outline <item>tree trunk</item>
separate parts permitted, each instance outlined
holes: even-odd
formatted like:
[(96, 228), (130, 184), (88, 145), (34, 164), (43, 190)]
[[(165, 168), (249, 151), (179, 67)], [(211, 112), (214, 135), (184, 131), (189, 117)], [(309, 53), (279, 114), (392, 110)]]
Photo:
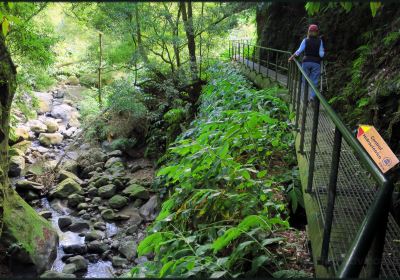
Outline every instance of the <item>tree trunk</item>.
[(3, 217), (4, 209), (4, 202), (8, 194), (10, 187), (8, 177), (8, 150), (9, 132), (10, 110), (16, 87), (16, 68), (11, 58), (5, 43), (5, 37), (0, 33), (0, 237), (1, 235), (4, 221)]
[(195, 83), (198, 79), (198, 74), (196, 58), (196, 52), (195, 37), (193, 25), (192, 6), (191, 1), (188, 1), (187, 10), (186, 12), (186, 6), (185, 2), (180, 2), (182, 13), (182, 19), (184, 23), (185, 30), (187, 39), (188, 41), (188, 48), (190, 60), (190, 66), (192, 77), (192, 79)]

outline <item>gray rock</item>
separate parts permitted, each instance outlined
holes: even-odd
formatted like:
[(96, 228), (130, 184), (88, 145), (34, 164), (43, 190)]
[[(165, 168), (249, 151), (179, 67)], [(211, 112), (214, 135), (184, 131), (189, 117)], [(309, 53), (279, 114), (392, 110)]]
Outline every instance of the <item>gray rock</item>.
[(93, 225), (94, 229), (95, 229), (103, 231), (106, 229), (106, 224), (103, 222), (97, 222)]
[(51, 278), (55, 279), (64, 278), (75, 278), (77, 277), (73, 274), (69, 274), (61, 272), (51, 271), (46, 271), (39, 277), (42, 278)]
[(73, 173), (69, 171), (63, 170), (62, 169), (59, 173), (59, 182), (64, 180), (68, 178), (70, 178), (77, 182), (78, 184), (82, 184), (83, 182), (78, 176)]
[(50, 219), (52, 216), (52, 212), (50, 211), (42, 211), (37, 214), (41, 215), (43, 218), (47, 219)]
[(21, 173), (25, 168), (25, 160), (23, 156), (12, 156), (9, 161), (9, 169), (8, 173), (10, 177), (17, 177), (21, 175)]
[(78, 270), (75, 264), (73, 263), (68, 263), (70, 264), (66, 264), (63, 268), (62, 272), (68, 274), (72, 274), (76, 272)]
[(53, 97), (51, 93), (43, 92), (33, 92), (33, 93), (38, 100), (39, 102), (39, 106), (38, 113), (43, 114), (50, 111), (52, 107), (53, 99)]
[(59, 127), (57, 122), (53, 119), (46, 119), (44, 122), (44, 123), (46, 127), (46, 131), (49, 133), (53, 133), (58, 131)]
[(148, 261), (148, 258), (146, 256), (143, 256), (136, 258), (134, 262), (137, 264), (141, 264)]
[(103, 238), (104, 234), (101, 232), (94, 230), (96, 231), (91, 231), (86, 233), (85, 236), (85, 242), (90, 242), (96, 240), (101, 240)]
[(94, 187), (92, 187), (87, 190), (87, 195), (90, 197), (96, 197), (98, 194), (98, 189)]
[(159, 198), (155, 195), (154, 195), (139, 209), (140, 215), (147, 221), (152, 221), (157, 217), (159, 204), (158, 199)]
[(88, 222), (86, 221), (78, 221), (73, 223), (67, 228), (71, 231), (74, 232), (80, 232), (91, 229), (90, 228), (90, 226)]
[(61, 230), (63, 230), (69, 227), (72, 223), (72, 219), (70, 217), (66, 216), (63, 216), (58, 219), (58, 225)]
[(103, 219), (107, 220), (111, 220), (115, 219), (115, 214), (113, 210), (111, 209), (106, 209), (102, 211), (101, 210), (101, 215)]
[(123, 267), (127, 265), (127, 260), (118, 256), (114, 256), (113, 258), (112, 256), (112, 265), (115, 267)]
[(52, 198), (66, 198), (70, 195), (74, 193), (80, 193), (82, 190), (81, 186), (71, 178), (67, 178), (57, 185), (55, 189), (52, 190), (48, 195)]
[(74, 264), (76, 267), (76, 271), (78, 271), (87, 270), (88, 266), (88, 262), (84, 257), (77, 255), (79, 256), (74, 256), (67, 259), (67, 263), (70, 264)]
[(29, 191), (22, 194), (21, 194), (23, 197), (25, 201), (31, 201), (36, 200), (40, 197), (39, 196), (37, 193), (30, 190)]
[(17, 191), (18, 192), (22, 192), (26, 191), (31, 190), (35, 192), (40, 193), (44, 190), (44, 186), (38, 183), (24, 179), (23, 180), (17, 181), (15, 186)]
[(92, 204), (95, 205), (100, 205), (102, 201), (103, 200), (99, 197), (94, 197), (92, 201)]
[(88, 250), (89, 253), (94, 253), (101, 254), (105, 252), (108, 248), (107, 244), (104, 243), (98, 240), (96, 240), (91, 242), (87, 244)]
[(123, 153), (121, 150), (116, 150), (112, 151), (108, 153), (107, 152), (107, 156), (108, 158), (117, 157), (122, 157)]
[(109, 158), (106, 162), (104, 167), (107, 169), (108, 169), (117, 164), (117, 165), (122, 166), (123, 166), (123, 160), (119, 157), (111, 157), (113, 158)]
[(89, 209), (87, 208), (89, 208), (89, 204), (85, 202), (81, 203), (77, 206), (78, 211), (79, 210)]
[(60, 144), (63, 140), (63, 135), (57, 132), (55, 133), (40, 133), (39, 137), (39, 141), (42, 145), (47, 146)]
[(114, 195), (113, 197), (109, 199), (109, 206), (115, 209), (118, 209), (122, 208), (127, 205), (128, 201), (128, 199), (120, 195)]
[(128, 196), (133, 199), (137, 199), (137, 198), (146, 200), (149, 199), (149, 192), (143, 187), (137, 184), (132, 184), (125, 188), (122, 193)]
[(116, 186), (111, 184), (103, 186), (98, 189), (98, 195), (103, 198), (110, 198), (115, 194), (116, 190)]
[(70, 207), (74, 208), (78, 206), (78, 204), (79, 204), (85, 201), (85, 197), (76, 193), (75, 193), (68, 196), (68, 207)]
[(68, 254), (76, 254), (81, 255), (86, 253), (87, 251), (87, 246), (84, 244), (73, 244), (71, 245), (64, 245), (63, 247), (63, 251)]
[(29, 127), (30, 125), (30, 130), (35, 133), (41, 133), (46, 132), (47, 128), (45, 124), (38, 120), (32, 120), (28, 122)]
[(121, 242), (121, 243), (118, 249), (119, 252), (130, 261), (133, 261), (137, 254), (136, 249), (137, 251), (137, 243), (134, 241), (124, 241), (126, 242)]
[(97, 188), (102, 187), (100, 186), (104, 186), (110, 183), (108, 182), (110, 181), (109, 178), (105, 177), (101, 177), (99, 178), (94, 182), (93, 186)]
[(137, 232), (138, 228), (138, 226), (136, 225), (131, 225), (133, 226), (129, 226), (126, 231), (127, 234), (133, 234)]

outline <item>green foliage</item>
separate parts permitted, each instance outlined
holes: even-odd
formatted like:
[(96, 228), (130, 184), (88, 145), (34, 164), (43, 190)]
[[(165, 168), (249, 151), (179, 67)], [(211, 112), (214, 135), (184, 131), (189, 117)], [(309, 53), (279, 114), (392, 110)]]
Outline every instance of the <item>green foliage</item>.
[(386, 47), (388, 47), (396, 42), (400, 39), (400, 31), (392, 31), (394, 32), (390, 32), (383, 38), (383, 42)]
[[(308, 14), (312, 16), (319, 12), (321, 7), (321, 3), (319, 2), (308, 2), (305, 4), (305, 8)], [(371, 1), (370, 4), (370, 8), (372, 17), (375, 17), (378, 11), (382, 6), (382, 3), (378, 1)], [(353, 4), (352, 2), (339, 2), (340, 6), (340, 8), (344, 9), (347, 13), (351, 11)], [(327, 4), (328, 9), (329, 8), (333, 8), (338, 9), (337, 4), (339, 3), (333, 2)]]
[[(181, 134), (168, 150), (166, 165), (157, 172), (158, 190), (170, 193), (163, 204), (160, 214), (149, 230), (149, 235), (139, 244), (138, 251), (139, 255), (155, 253), (155, 258), (134, 268), (131, 272), (131, 277), (233, 277), (255, 275), (269, 275), (284, 268), (284, 256), (274, 255), (274, 250), (285, 245), (285, 240), (277, 234), (290, 228), (287, 219), (288, 211), (283, 189), (292, 182), (282, 175), (293, 161), (293, 137), (290, 131), (290, 125), (285, 121), (288, 116), (288, 109), (285, 103), (275, 96), (283, 89), (275, 88), (263, 90), (254, 90), (238, 71), (227, 64), (218, 64), (209, 69), (210, 82), (203, 88), (200, 100), (198, 118), (191, 123), (190, 128)], [(166, 118), (176, 120), (177, 110), (173, 110)]]

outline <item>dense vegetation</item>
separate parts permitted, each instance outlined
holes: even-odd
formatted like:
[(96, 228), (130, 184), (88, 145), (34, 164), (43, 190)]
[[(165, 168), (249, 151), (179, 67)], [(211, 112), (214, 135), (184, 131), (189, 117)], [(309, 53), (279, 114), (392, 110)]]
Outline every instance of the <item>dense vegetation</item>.
[[(285, 192), (296, 192), (298, 181), (292, 170), (295, 164), (293, 152), (293, 137), (288, 122), (289, 114), (287, 105), (275, 95), (283, 89), (275, 88), (263, 90), (255, 90), (236, 70), (227, 64), (217, 64), (209, 70), (210, 80), (202, 91), (199, 114), (188, 130), (181, 134), (171, 146), (163, 160), (165, 166), (158, 171), (158, 189), (165, 189), (167, 198), (163, 203), (161, 212), (149, 231), (150, 235), (139, 244), (138, 253), (142, 255), (155, 252), (155, 260), (134, 268), (132, 272), (133, 276), (159, 277), (176, 276), (186, 277), (193, 276), (209, 277), (262, 275), (277, 276), (291, 261), (281, 248), (291, 246), (281, 233), (291, 229), (287, 220), (289, 212)], [(293, 210), (296, 211), (297, 200), (293, 200)]]

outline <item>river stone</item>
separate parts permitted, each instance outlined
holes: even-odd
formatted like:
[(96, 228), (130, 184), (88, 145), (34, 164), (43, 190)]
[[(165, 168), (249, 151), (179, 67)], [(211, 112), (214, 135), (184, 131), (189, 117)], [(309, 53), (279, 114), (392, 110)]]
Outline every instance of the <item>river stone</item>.
[(103, 200), (99, 197), (94, 197), (92, 200), (92, 204), (96, 206), (100, 205), (102, 201)]
[(90, 197), (96, 197), (98, 194), (98, 189), (94, 187), (92, 187), (87, 190), (87, 195)]
[(108, 158), (117, 157), (122, 157), (123, 153), (121, 150), (113, 150), (115, 151), (108, 152), (107, 155)]
[(75, 193), (68, 196), (68, 207), (72, 207), (73, 208), (77, 206), (81, 203), (85, 201), (85, 197), (81, 195)]
[(72, 263), (68, 264), (66, 264), (63, 268), (62, 272), (68, 274), (72, 274), (78, 270), (76, 266), (76, 264)]
[(68, 254), (77, 254), (81, 255), (86, 253), (87, 252), (87, 248), (85, 244), (73, 244), (71, 245), (64, 245), (63, 247), (63, 251)]
[(130, 225), (139, 225), (142, 223), (143, 219), (140, 214), (139, 211), (140, 210), (136, 208), (131, 204), (126, 207), (122, 209), (119, 213), (119, 214), (129, 216), (129, 220), (126, 222)]
[(78, 174), (78, 165), (76, 160), (68, 159), (63, 162), (62, 161), (61, 167), (62, 169), (70, 172), (76, 175)]
[(31, 190), (36, 192), (39, 193), (43, 191), (44, 190), (44, 186), (36, 182), (31, 181), (24, 179), (16, 182), (16, 185), (15, 185), (17, 192), (22, 192)]
[(59, 130), (59, 126), (57, 122), (53, 119), (46, 119), (44, 122), (44, 123), (46, 127), (46, 131), (49, 133), (53, 133), (58, 131)]
[(40, 215), (44, 218), (48, 220), (48, 219), (52, 218), (52, 212), (50, 211), (42, 211), (38, 213)]
[(127, 234), (133, 234), (137, 232), (138, 228), (138, 226), (136, 225), (132, 225), (128, 227), (126, 231)]
[(132, 184), (130, 185), (121, 192), (131, 198), (149, 199), (149, 192), (143, 187), (137, 184)]
[(137, 252), (136, 253), (137, 247), (137, 243), (134, 241), (122, 241), (118, 249), (119, 252), (125, 257), (130, 261), (133, 261), (136, 256)]
[(53, 97), (51, 93), (39, 92), (33, 92), (33, 93), (37, 99), (38, 99), (39, 103), (38, 113), (43, 114), (50, 111), (52, 107)]
[(69, 105), (65, 104), (61, 104), (59, 105), (55, 105), (52, 110), (51, 112), (51, 116), (55, 118), (61, 119), (65, 122), (68, 122), (72, 117), (76, 117), (80, 115), (79, 114), (75, 108)]
[(154, 195), (139, 209), (140, 215), (147, 221), (152, 221), (157, 217), (159, 204), (158, 199), (156, 195)]
[(87, 209), (89, 208), (89, 204), (84, 202), (82, 203), (80, 203), (77, 207), (78, 210), (82, 210)]
[(35, 192), (31, 190), (30, 190), (25, 193), (21, 194), (25, 200), (26, 201), (31, 201), (35, 200), (39, 198), (39, 195)]
[(106, 209), (102, 211), (101, 210), (101, 215), (103, 219), (108, 220), (113, 220), (115, 218), (115, 214), (113, 210), (111, 209)]
[(65, 179), (70, 178), (77, 182), (78, 184), (82, 184), (83, 182), (78, 176), (71, 172), (65, 170), (61, 170), (59, 173), (59, 181), (61, 181)]
[(52, 190), (49, 194), (51, 198), (66, 198), (70, 195), (74, 193), (79, 193), (83, 190), (82, 189), (79, 184), (72, 179), (71, 178), (67, 178), (58, 184), (55, 189)]
[(103, 231), (106, 229), (106, 224), (103, 222), (97, 222), (93, 225), (94, 229), (95, 229)]
[(114, 195), (113, 197), (109, 199), (109, 206), (115, 209), (119, 209), (122, 208), (127, 205), (128, 201), (128, 199), (123, 196), (119, 195)]
[(123, 160), (119, 157), (113, 157), (109, 159), (106, 162), (104, 167), (107, 169), (111, 168), (112, 166), (116, 164), (124, 166), (123, 165)]
[(96, 240), (87, 244), (88, 250), (88, 252), (93, 253), (101, 254), (105, 252), (108, 248), (108, 245), (98, 240)]
[(58, 221), (58, 225), (61, 230), (63, 230), (70, 226), (72, 223), (72, 219), (70, 217), (66, 216), (62, 216), (60, 217), (59, 217)]
[(69, 264), (74, 264), (76, 267), (76, 271), (87, 270), (88, 266), (88, 262), (84, 257), (77, 255), (79, 256), (74, 256), (67, 259), (66, 263)]
[(105, 177), (101, 177), (96, 180), (95, 181), (93, 184), (94, 187), (98, 187), (97, 188), (108, 184), (110, 180), (108, 179), (110, 178)]
[(31, 141), (25, 140), (23, 141), (22, 141), (13, 145), (11, 148), (15, 148), (21, 150), (24, 154), (28, 152), (26, 151), (31, 147), (32, 143)]
[(123, 267), (127, 265), (127, 260), (118, 256), (114, 256), (113, 258), (112, 256), (112, 263), (113, 267)]
[(102, 197), (103, 198), (110, 198), (115, 194), (116, 190), (116, 189), (115, 185), (110, 184), (108, 185), (103, 186), (98, 189), (98, 196)]
[(103, 238), (103, 234), (100, 232), (96, 230), (88, 232), (85, 235), (85, 242), (90, 242), (96, 240), (101, 240)]
[(70, 231), (75, 232), (79, 232), (86, 231), (90, 229), (90, 226), (88, 222), (86, 221), (79, 221), (72, 223), (68, 228)]
[(67, 84), (75, 86), (79, 85), (79, 80), (76, 76), (72, 75), (70, 76), (69, 76), (67, 80)]
[(29, 131), (27, 127), (23, 126), (20, 126), (16, 128), (14, 132), (16, 139), (15, 143), (16, 142), (20, 142), (24, 140), (28, 140), (29, 138)]
[(54, 279), (67, 278), (75, 278), (77, 277), (73, 274), (69, 274), (61, 272), (51, 271), (50, 270), (45, 272), (39, 277), (42, 278), (50, 278)]
[(28, 123), (30, 127), (30, 129), (31, 131), (38, 134), (41, 133), (46, 132), (47, 128), (45, 124), (38, 120), (32, 120)]
[(21, 173), (25, 168), (25, 161), (24, 157), (20, 156), (12, 156), (9, 161), (9, 169), (8, 173), (10, 177), (17, 177), (21, 175)]
[(43, 145), (47, 146), (60, 144), (62, 142), (63, 138), (62, 134), (61, 134), (57, 132), (55, 133), (40, 133), (39, 138), (39, 142)]
[(9, 150), (9, 157), (14, 156), (24, 156), (25, 154), (24, 152), (17, 148), (13, 147), (12, 146)]

